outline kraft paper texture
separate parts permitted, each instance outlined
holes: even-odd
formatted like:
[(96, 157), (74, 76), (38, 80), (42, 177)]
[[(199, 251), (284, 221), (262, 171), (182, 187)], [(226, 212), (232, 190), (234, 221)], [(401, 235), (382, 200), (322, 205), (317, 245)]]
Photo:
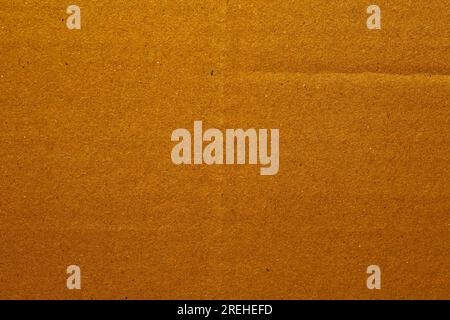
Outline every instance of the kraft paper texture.
[[(0, 0), (0, 299), (448, 299), (450, 295), (450, 1), (396, 0), (352, 1), (198, 0), (24, 1)], [(179, 127), (193, 131), (193, 121), (202, 120), (204, 128), (278, 128), (280, 132), (280, 167), (277, 175), (261, 176), (256, 165), (173, 165), (171, 132)], [(368, 30), (366, 8), (374, 2), (382, 9), (382, 30)], [(68, 30), (66, 8), (73, 3), (81, 7), (81, 30)], [(380, 265), (382, 290), (369, 290), (366, 285), (368, 265)], [(81, 290), (68, 290), (66, 269), (70, 265), (81, 266)]]

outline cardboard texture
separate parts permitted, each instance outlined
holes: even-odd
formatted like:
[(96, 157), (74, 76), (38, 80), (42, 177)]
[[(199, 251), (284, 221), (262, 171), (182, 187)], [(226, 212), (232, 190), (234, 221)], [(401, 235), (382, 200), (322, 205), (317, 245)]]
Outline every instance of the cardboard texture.
[[(450, 128), (450, 1), (376, 0), (382, 11), (382, 30), (367, 30), (367, 1), (255, 1), (136, 1), (31, 1), (0, 1), (0, 299), (242, 299), (448, 299), (450, 286), (450, 167), (449, 150)], [(179, 127), (192, 130), (193, 120), (202, 120), (205, 128), (280, 128), (280, 169), (277, 175), (261, 176), (256, 165), (174, 165), (171, 161), (171, 132)], [(66, 268), (73, 263), (81, 267), (82, 290), (66, 289)], [(382, 269), (382, 290), (368, 290), (366, 268), (374, 263)], [(66, 9), (71, 3), (81, 7), (81, 30), (68, 30)]]

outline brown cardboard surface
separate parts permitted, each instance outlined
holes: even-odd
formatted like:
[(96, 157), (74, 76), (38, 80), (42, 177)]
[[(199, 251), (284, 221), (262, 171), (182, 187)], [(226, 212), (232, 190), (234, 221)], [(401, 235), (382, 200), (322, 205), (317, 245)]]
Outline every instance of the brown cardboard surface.
[[(213, 298), (284, 299), (352, 298), (375, 299), (448, 299), (450, 286), (450, 158), (450, 75), (450, 1), (374, 1), (382, 8), (382, 30), (366, 30), (366, 1), (96, 1), (74, 0), (82, 9), (82, 30), (68, 30), (65, 25), (67, 1), (0, 1), (0, 298), (190, 299)], [(259, 168), (247, 165), (177, 166), (171, 162), (171, 132), (179, 127), (192, 130), (193, 120), (202, 120), (205, 128), (280, 128), (280, 172), (273, 176), (259, 176)], [(82, 291), (66, 289), (66, 266), (77, 263), (82, 268)], [(366, 268), (373, 263), (382, 268), (382, 290), (366, 289)]]

